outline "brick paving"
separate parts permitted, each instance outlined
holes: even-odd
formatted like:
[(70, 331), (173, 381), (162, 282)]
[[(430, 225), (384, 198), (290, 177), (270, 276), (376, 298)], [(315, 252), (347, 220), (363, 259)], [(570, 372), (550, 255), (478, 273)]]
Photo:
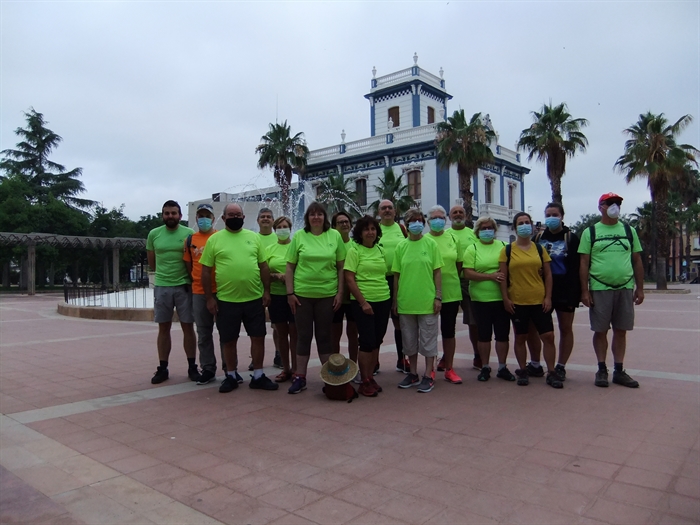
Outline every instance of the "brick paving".
[[(456, 367), (465, 384), (453, 385), (438, 379), (435, 390), (427, 394), (395, 388), (402, 375), (393, 371), (396, 356), (390, 345), (381, 354), (382, 371), (376, 378), (385, 391), (376, 398), (360, 398), (349, 404), (324, 399), (316, 361), (310, 369), (308, 390), (298, 396), (240, 388), (224, 396), (213, 384), (199, 387), (188, 381), (180, 333), (174, 330), (170, 380), (154, 387), (149, 382), (157, 364), (155, 347), (156, 327), (152, 323), (84, 320), (57, 315), (55, 296), (1, 296), (0, 303), (0, 523), (111, 523), (350, 524), (559, 523), (698, 524), (700, 516), (700, 287), (692, 286), (689, 295), (649, 295), (637, 312), (637, 328), (628, 335), (627, 369), (642, 385), (637, 391), (611, 384), (607, 390), (593, 386), (595, 362), (585, 308), (579, 311), (575, 323), (576, 342), (564, 389), (557, 391), (535, 378), (527, 388), (497, 379), (478, 384), (472, 365), (466, 332), (459, 326)], [(241, 344), (240, 359), (247, 364), (247, 343)], [(272, 360), (272, 340), (268, 335), (268, 365)]]

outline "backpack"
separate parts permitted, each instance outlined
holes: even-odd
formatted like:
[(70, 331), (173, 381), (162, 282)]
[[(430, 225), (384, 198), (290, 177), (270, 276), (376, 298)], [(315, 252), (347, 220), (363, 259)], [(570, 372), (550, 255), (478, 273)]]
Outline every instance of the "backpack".
[(346, 401), (350, 404), (354, 398), (358, 398), (359, 396), (354, 387), (349, 383), (341, 385), (334, 385), (326, 384), (322, 389), (327, 398), (333, 400)]
[[(614, 243), (623, 239), (627, 239), (629, 243), (630, 255), (630, 260), (633, 268), (634, 267), (633, 254), (632, 250), (634, 243), (632, 230), (629, 224), (622, 222), (625, 232), (625, 237), (620, 236), (606, 237), (602, 239), (596, 237), (595, 225), (590, 226), (588, 229), (590, 237), (591, 253), (592, 254), (594, 243), (598, 241), (611, 241), (609, 245)], [(623, 284), (615, 285), (604, 282), (590, 273), (591, 259), (589, 256), (589, 276), (600, 283), (609, 288), (616, 289), (620, 289), (626, 286), (634, 277), (634, 271), (632, 274)]]

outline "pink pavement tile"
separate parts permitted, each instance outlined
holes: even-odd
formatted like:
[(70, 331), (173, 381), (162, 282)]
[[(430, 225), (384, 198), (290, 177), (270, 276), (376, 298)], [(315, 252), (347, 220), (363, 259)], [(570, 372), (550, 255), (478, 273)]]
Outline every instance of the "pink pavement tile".
[(519, 461), (541, 465), (557, 470), (564, 468), (575, 456), (545, 450), (541, 450), (536, 448), (532, 448), (524, 452)]
[(663, 514), (656, 525), (697, 525), (698, 521), (697, 519), (688, 519), (682, 518), (676, 515), (667, 514)]
[(237, 464), (225, 462), (225, 460), (218, 459), (218, 464), (199, 471), (200, 475), (217, 483), (227, 485), (236, 480), (244, 477), (250, 474), (250, 470)]
[(469, 511), (481, 516), (499, 521), (503, 521), (520, 503), (515, 499), (492, 493), (476, 490), (471, 490), (463, 495), (462, 506)]
[(634, 453), (627, 451), (600, 446), (592, 445), (587, 445), (577, 453), (577, 456), (581, 458), (585, 458), (602, 462), (611, 463), (619, 465), (625, 464), (626, 460)]
[(368, 509), (377, 509), (390, 500), (400, 495), (400, 492), (375, 484), (370, 481), (364, 481), (360, 482), (356, 482), (342, 489), (335, 492), (334, 497), (355, 504), (360, 505)]
[(291, 483), (299, 482), (307, 477), (317, 474), (322, 471), (322, 469), (309, 464), (296, 461), (289, 461), (275, 465), (263, 471), (273, 477), (278, 478)]
[(312, 503), (320, 499), (324, 496), (322, 493), (300, 486), (292, 484), (287, 485), (276, 489), (258, 497), (257, 499), (270, 505), (278, 507), (288, 512), (293, 512), (300, 508)]
[(175, 499), (181, 501), (186, 500), (192, 496), (199, 493), (216, 487), (215, 483), (202, 477), (190, 473), (176, 478), (167, 480), (153, 486), (154, 489)]
[(202, 471), (207, 470), (222, 464), (221, 458), (208, 453), (195, 453), (194, 454), (168, 462), (185, 470), (196, 473)]
[(159, 460), (141, 453), (137, 453), (134, 455), (113, 461), (107, 462), (107, 466), (125, 474), (130, 474), (134, 472), (155, 466), (161, 464)]
[(245, 494), (252, 497), (259, 497), (271, 491), (287, 486), (288, 482), (275, 478), (263, 473), (256, 472), (230, 481), (225, 483), (227, 487), (239, 493)]
[(311, 521), (307, 519), (292, 513), (286, 513), (274, 521), (270, 522), (270, 525), (317, 525), (316, 523)]
[(321, 525), (333, 525), (350, 521), (366, 511), (363, 508), (330, 496), (327, 496), (295, 511), (294, 513)]
[(211, 516), (225, 524), (238, 525), (243, 523), (251, 525), (261, 525), (266, 524), (282, 517), (287, 513), (280, 508), (265, 504), (251, 497), (241, 494), (233, 494), (229, 499), (229, 505)]
[(676, 461), (683, 461), (688, 457), (689, 447), (681, 448), (667, 445), (644, 442), (635, 451), (636, 453), (648, 455)]
[(232, 495), (233, 491), (221, 485), (216, 485), (214, 488), (208, 489), (185, 499), (184, 503), (193, 508), (201, 512), (210, 516), (228, 506)]
[(124, 445), (119, 444), (114, 446), (106, 448), (101, 448), (92, 452), (87, 453), (86, 455), (91, 458), (102, 463), (112, 462), (139, 454), (137, 450)]
[[(346, 522), (349, 525), (406, 525), (406, 522), (377, 513), (373, 511), (369, 511), (354, 518), (353, 520)], [(449, 522), (441, 522), (445, 524)], [(454, 524), (458, 522), (450, 522)]]
[(597, 494), (609, 481), (598, 477), (594, 477), (567, 471), (561, 471), (556, 474), (552, 480), (552, 485), (561, 489), (577, 491), (586, 494)]
[(547, 466), (518, 459), (516, 465), (505, 465), (499, 469), (495, 474), (500, 474), (508, 476), (512, 478), (547, 486), (559, 470)]
[(600, 435), (595, 438), (591, 444), (597, 446), (605, 447), (628, 452), (635, 452), (641, 444), (641, 441), (631, 439), (627, 439), (619, 437), (615, 437), (604, 435)]
[(148, 486), (152, 487), (166, 481), (175, 480), (188, 474), (183, 470), (168, 464), (159, 464), (154, 466), (150, 467), (131, 473), (130, 477)]
[(676, 493), (694, 498), (700, 498), (700, 479), (696, 478), (690, 478), (680, 477), (676, 479), (674, 489)]
[(615, 501), (599, 498), (590, 508), (586, 510), (585, 516), (602, 521), (606, 523), (625, 525), (637, 525), (650, 524), (655, 522), (656, 516), (651, 510)]
[(543, 506), (526, 503), (521, 503), (513, 511), (503, 522), (516, 525), (540, 525), (544, 524), (551, 525), (570, 525), (575, 518), (572, 515), (559, 512)]
[(700, 500), (698, 497), (692, 498), (676, 494), (670, 494), (668, 504), (670, 513), (688, 519), (700, 521)]
[(592, 459), (577, 457), (570, 461), (568, 465), (563, 469), (567, 471), (601, 478), (611, 480), (616, 473), (620, 469), (620, 465), (599, 461)]
[(663, 503), (666, 497), (667, 492), (616, 481), (610, 484), (606, 489), (603, 496), (607, 499), (609, 499), (652, 509), (658, 509), (663, 508)]
[[(531, 481), (525, 481), (513, 478), (507, 475), (493, 475), (477, 485), (480, 491), (485, 491), (506, 497), (523, 501), (527, 501), (535, 492), (545, 490), (546, 486), (535, 483)], [(449, 504), (449, 501), (444, 503)]]
[(578, 452), (586, 446), (586, 444), (574, 441), (570, 441), (553, 438), (544, 438), (533, 447), (536, 449), (571, 456), (576, 456)]
[(585, 494), (578, 491), (570, 490), (564, 490), (554, 487), (548, 486), (545, 490), (537, 491), (528, 499), (528, 503), (540, 506), (549, 510), (575, 516), (581, 516), (586, 508), (590, 506), (597, 496), (590, 494)]
[(654, 472), (657, 472), (669, 475), (674, 475), (682, 469), (684, 462), (635, 452), (630, 455), (625, 462), (625, 466), (633, 467)]
[(645, 487), (664, 491), (668, 489), (673, 478), (669, 475), (633, 467), (623, 466), (615, 477), (615, 481), (622, 482)]

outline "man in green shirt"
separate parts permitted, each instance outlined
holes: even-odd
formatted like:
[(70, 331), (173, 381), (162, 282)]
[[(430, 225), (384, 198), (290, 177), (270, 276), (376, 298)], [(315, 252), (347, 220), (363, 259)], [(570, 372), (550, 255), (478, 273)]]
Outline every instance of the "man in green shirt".
[(641, 305), (644, 299), (643, 282), (644, 271), (640, 253), (642, 249), (635, 230), (625, 224), (619, 222), (620, 208), (623, 198), (613, 193), (606, 193), (600, 197), (598, 208), (602, 216), (601, 221), (585, 230), (582, 235), (578, 251), (580, 255), (580, 277), (582, 292), (581, 302), (589, 308), (591, 329), (594, 333), (593, 344), (598, 362), (598, 371), (595, 376), (595, 386), (608, 387), (608, 373), (606, 362), (608, 343), (607, 332), (613, 326), (612, 349), (614, 360), (613, 383), (633, 388), (639, 387), (639, 383), (628, 375), (623, 368), (626, 346), (626, 332), (634, 328), (634, 305)]
[(183, 259), (184, 240), (195, 231), (179, 224), (182, 217), (180, 205), (175, 201), (169, 200), (162, 206), (162, 216), (164, 225), (149, 231), (146, 248), (149, 267), (155, 272), (154, 303), (154, 319), (159, 325), (157, 341), (158, 354), (160, 362), (156, 372), (151, 380), (151, 384), (159, 384), (169, 378), (168, 363), (171, 347), (171, 330), (173, 310), (177, 311), (183, 334), (183, 343), (188, 362), (188, 377), (193, 381), (198, 381), (200, 377), (195, 361), (196, 353), (196, 338), (193, 325), (194, 321), (191, 288), (191, 279)]

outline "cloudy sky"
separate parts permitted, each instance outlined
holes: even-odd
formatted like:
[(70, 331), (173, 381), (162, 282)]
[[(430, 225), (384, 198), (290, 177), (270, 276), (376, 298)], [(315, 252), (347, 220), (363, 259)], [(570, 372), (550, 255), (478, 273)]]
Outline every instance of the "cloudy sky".
[[(489, 113), (502, 145), (512, 148), (522, 130), (531, 123), (531, 112), (547, 102), (567, 102), (571, 115), (588, 119), (589, 151), (569, 161), (563, 183), (564, 204), (571, 224), (582, 214), (596, 212), (597, 196), (610, 190), (624, 195), (626, 213), (649, 198), (645, 183), (628, 184), (612, 168), (624, 145), (623, 129), (632, 125), (643, 111), (662, 112), (673, 121), (686, 114), (700, 119), (700, 2), (675, 2), (461, 1), (411, 2), (95, 2), (4, 2), (0, 3), (0, 149), (13, 148), (17, 141), (14, 129), (24, 125), (23, 112), (35, 107), (64, 140), (51, 158), (69, 168), (82, 167), (87, 196), (109, 208), (125, 204), (125, 213), (133, 219), (158, 212), (163, 201), (172, 197), (182, 204), (222, 191), (234, 192), (272, 184), (272, 174), (257, 169), (254, 149), (271, 122), (288, 120), (294, 132), (304, 132), (311, 150), (339, 143), (342, 128), (351, 142), (369, 136), (369, 104), (362, 96), (369, 91), (372, 67), (376, 65), (378, 77), (410, 66), (415, 51), (421, 67), (436, 74), (442, 66), (448, 92), (453, 95), (447, 112), (462, 108), (468, 113)], [(526, 204), (537, 218), (551, 193), (543, 164), (532, 163), (526, 182)], [(698, 119), (681, 135), (681, 141), (700, 147)]]

